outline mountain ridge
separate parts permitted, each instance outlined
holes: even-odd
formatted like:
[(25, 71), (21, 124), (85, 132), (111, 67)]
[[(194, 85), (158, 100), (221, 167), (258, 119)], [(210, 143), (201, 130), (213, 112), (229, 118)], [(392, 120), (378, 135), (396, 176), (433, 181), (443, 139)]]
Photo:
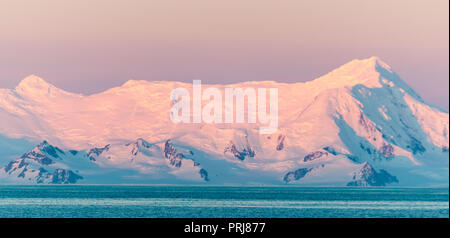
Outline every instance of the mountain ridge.
[[(320, 81), (324, 79), (331, 79), (327, 76), (344, 76), (354, 70), (362, 72), (378, 71), (377, 66), (392, 73), (393, 73), (392, 68), (378, 57), (374, 56), (364, 59), (355, 59), (315, 79), (303, 82), (286, 83), (275, 81), (246, 81), (238, 83), (224, 84), (212, 84), (204, 83), (204, 85), (213, 86), (215, 85), (225, 87), (234, 87), (237, 85), (262, 84), (298, 85)], [(147, 86), (154, 84), (157, 85), (164, 84), (186, 86), (190, 85), (192, 83), (188, 83), (179, 81), (164, 81), (154, 80), (150, 81), (144, 80), (136, 80), (130, 79), (119, 86), (110, 88), (98, 93), (85, 95), (83, 94), (78, 94), (87, 97), (94, 95), (101, 94), (111, 89), (123, 88), (124, 87)], [(42, 88), (46, 89), (48, 87), (58, 89), (65, 92), (78, 95), (77, 93), (73, 93), (65, 90), (60, 89), (54, 85), (46, 81), (42, 78), (34, 74), (31, 74), (20, 81), (14, 90), (18, 90), (22, 88)]]
[[(175, 183), (192, 182), (216, 184), (279, 184), (357, 186), (429, 186), (435, 184), (448, 184), (448, 152), (449, 124), (448, 113), (429, 105), (395, 73), (391, 67), (376, 57), (362, 60), (354, 60), (312, 81), (291, 84), (268, 81), (221, 85), (203, 84), (204, 88), (214, 86), (220, 89), (227, 87), (277, 87), (279, 91), (279, 130), (271, 135), (262, 135), (258, 133), (259, 124), (174, 124), (169, 120), (170, 91), (177, 87), (192, 88), (191, 84), (179, 82), (149, 81), (128, 81), (122, 85), (97, 94), (85, 96), (57, 90), (35, 75), (27, 79), (22, 86), (35, 86), (41, 91), (18, 94), (13, 90), (0, 91), (0, 118), (3, 122), (0, 128), (0, 144), (10, 145), (14, 138), (24, 138), (37, 145), (42, 139), (66, 152), (67, 160), (60, 161), (60, 167), (43, 167), (48, 173), (56, 169), (70, 169), (78, 166), (72, 161), (84, 161), (93, 168), (81, 168), (78, 182), (138, 181)], [(2, 166), (19, 157), (16, 151), (8, 153), (8, 148), (2, 148), (6, 151), (0, 161)], [(72, 175), (67, 172), (57, 172), (57, 179)], [(67, 151), (80, 151), (81, 159)], [(22, 153), (27, 152), (29, 148), (24, 147)]]

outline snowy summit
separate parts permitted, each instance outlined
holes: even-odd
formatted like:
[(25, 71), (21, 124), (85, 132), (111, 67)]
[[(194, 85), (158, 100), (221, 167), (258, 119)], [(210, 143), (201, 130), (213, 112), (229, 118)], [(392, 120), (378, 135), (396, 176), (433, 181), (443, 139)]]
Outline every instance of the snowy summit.
[(238, 123), (232, 124), (175, 124), (170, 121), (170, 91), (178, 87), (192, 88), (192, 84), (177, 82), (129, 81), (121, 86), (93, 95), (79, 95), (61, 90), (36, 76), (28, 76), (14, 89), (0, 89), (0, 183), (88, 183), (231, 184), (293, 184), (315, 186), (449, 186), (449, 113), (425, 102), (392, 68), (377, 57), (362, 60), (354, 60), (317, 79), (305, 83), (247, 82), (230, 85), (213, 85), (218, 88), (237, 87), (278, 88), (279, 122), (278, 131), (271, 135), (262, 135), (258, 133), (259, 124)]

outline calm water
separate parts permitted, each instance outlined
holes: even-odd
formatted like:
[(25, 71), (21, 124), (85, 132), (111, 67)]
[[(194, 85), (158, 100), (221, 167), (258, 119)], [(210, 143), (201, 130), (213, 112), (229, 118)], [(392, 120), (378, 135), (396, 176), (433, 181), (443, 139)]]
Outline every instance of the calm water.
[(217, 187), (183, 186), (132, 186), (62, 185), (60, 186), (0, 186), (0, 217), (107, 217), (122, 218), (131, 217), (166, 218), (223, 217), (242, 218), (253, 217), (276, 218), (296, 218), (311, 217), (315, 218), (342, 217), (449, 217), (449, 189), (436, 188), (319, 188), (281, 187)]

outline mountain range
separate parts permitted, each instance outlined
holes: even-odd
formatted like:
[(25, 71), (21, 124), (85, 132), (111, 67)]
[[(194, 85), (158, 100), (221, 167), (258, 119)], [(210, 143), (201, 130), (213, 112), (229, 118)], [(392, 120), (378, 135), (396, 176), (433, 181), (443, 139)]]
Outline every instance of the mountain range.
[(377, 57), (367, 59), (351, 61), (323, 76), (311, 81), (296, 83), (281, 83), (270, 81), (259, 81), (225, 85), (201, 85), (219, 88), (278, 88), (279, 127), (276, 133), (269, 135), (259, 134), (259, 123), (209, 124), (175, 124), (170, 121), (171, 90), (180, 87), (191, 89), (192, 83), (131, 80), (122, 85), (97, 94), (85, 95), (64, 91), (33, 75), (24, 79), (13, 89), (0, 89), (0, 183), (101, 184), (166, 184), (257, 185), (354, 186), (449, 186), (449, 113), (427, 103), (394, 72), (392, 68)]

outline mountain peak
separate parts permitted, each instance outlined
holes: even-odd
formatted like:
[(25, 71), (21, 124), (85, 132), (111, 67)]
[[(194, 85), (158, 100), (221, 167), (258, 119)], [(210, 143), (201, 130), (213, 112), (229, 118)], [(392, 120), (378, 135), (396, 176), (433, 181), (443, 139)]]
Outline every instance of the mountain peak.
[(373, 56), (365, 60), (372, 61), (376, 68), (377, 67), (381, 67), (387, 70), (392, 71), (391, 67), (386, 63), (379, 58), (375, 56)]
[(372, 56), (372, 57), (364, 59), (355, 59), (345, 64), (333, 71), (333, 72), (338, 73), (349, 74), (361, 72), (369, 73), (374, 72), (378, 72), (382, 69), (392, 72), (392, 70), (390, 66), (379, 58), (375, 56)]
[(380, 80), (380, 74), (390, 79), (391, 75), (395, 74), (392, 70), (390, 66), (376, 56), (368, 58), (364, 59), (355, 59), (335, 69), (329, 73), (321, 77), (316, 80), (319, 84), (327, 85), (329, 87), (338, 87), (353, 86), (359, 84), (363, 84), (369, 87), (381, 87)]
[(54, 86), (44, 80), (40, 77), (35, 75), (30, 75), (26, 77), (19, 83), (17, 87), (20, 88), (26, 88), (24, 87), (30, 88), (28, 87), (40, 88), (52, 86)]
[(32, 151), (39, 153), (46, 153), (54, 157), (54, 158), (58, 158), (58, 152), (62, 154), (64, 154), (64, 152), (60, 149), (58, 147), (54, 146), (47, 142), (47, 140), (43, 140), (41, 143), (34, 147), (34, 148)]
[(40, 97), (45, 96), (45, 97), (49, 96), (53, 97), (54, 96), (63, 94), (68, 95), (77, 95), (75, 94), (66, 92), (49, 83), (40, 77), (35, 75), (30, 75), (25, 78), (16, 86), (15, 91), (20, 94), (24, 96), (31, 97)]
[(145, 85), (149, 82), (148, 81), (142, 80), (135, 80), (131, 79), (127, 81), (121, 86), (126, 87), (138, 87), (144, 85)]
[(44, 140), (37, 146), (39, 147), (43, 146), (47, 146), (50, 144), (45, 140)]
[(52, 90), (50, 89), (55, 89), (56, 87), (42, 79), (42, 78), (35, 75), (30, 75), (25, 78), (17, 85), (16, 90), (19, 91), (28, 91), (26, 92), (41, 91), (49, 92)]

